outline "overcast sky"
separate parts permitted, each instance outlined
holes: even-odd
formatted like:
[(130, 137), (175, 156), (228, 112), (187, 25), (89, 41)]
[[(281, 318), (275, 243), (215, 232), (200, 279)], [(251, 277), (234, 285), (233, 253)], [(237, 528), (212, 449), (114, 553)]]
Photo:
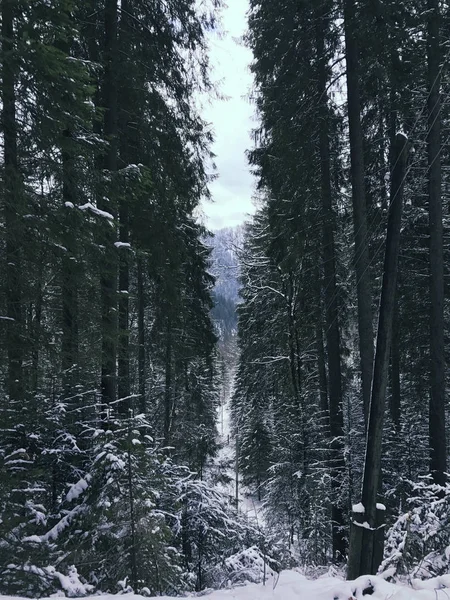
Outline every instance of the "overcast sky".
[(251, 145), (250, 132), (254, 124), (252, 120), (253, 109), (246, 98), (248, 94), (252, 79), (249, 69), (252, 53), (235, 40), (242, 36), (246, 28), (246, 12), (248, 8), (247, 0), (228, 0), (229, 6), (223, 10), (223, 28), (226, 32), (222, 40), (212, 35), (210, 44), (211, 62), (214, 68), (213, 79), (221, 82), (219, 89), (229, 100), (214, 101), (205, 107), (203, 115), (206, 120), (212, 123), (215, 134), (215, 142), (213, 149), (219, 178), (210, 185), (213, 201), (203, 203), (203, 210), (208, 228), (214, 229), (241, 224), (249, 213), (254, 211), (251, 199), (254, 185), (254, 180), (249, 171), (245, 152)]

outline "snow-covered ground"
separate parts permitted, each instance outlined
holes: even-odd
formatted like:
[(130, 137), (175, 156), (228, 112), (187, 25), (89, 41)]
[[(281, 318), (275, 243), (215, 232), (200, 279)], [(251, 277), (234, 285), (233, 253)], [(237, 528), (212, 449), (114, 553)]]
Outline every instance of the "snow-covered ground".
[(424, 581), (413, 580), (413, 585), (417, 588), (422, 585), (422, 589), (418, 589), (405, 585), (395, 585), (387, 582), (380, 577), (368, 576), (361, 577), (354, 581), (343, 581), (335, 577), (325, 577), (313, 580), (308, 579), (296, 571), (283, 571), (277, 579), (267, 581), (265, 586), (261, 584), (252, 584), (228, 590), (215, 591), (204, 596), (209, 600), (344, 600), (360, 600), (364, 598), (376, 600), (450, 600), (450, 575)]
[[(226, 473), (231, 481), (227, 484), (222, 484), (222, 490), (228, 495), (235, 498), (236, 494), (236, 483), (235, 460), (236, 442), (230, 431), (230, 413), (229, 409), (230, 397), (227, 397), (224, 404), (218, 408), (218, 421), (217, 426), (219, 433), (219, 438), (220, 448), (216, 460), (216, 464), (227, 465)], [(260, 502), (250, 494), (239, 479), (238, 492), (238, 503), (239, 511), (247, 517), (247, 519), (254, 521), (256, 525), (262, 526), (264, 522), (263, 514)]]
[[(450, 600), (450, 575), (423, 581), (413, 580), (412, 586), (391, 584), (379, 577), (369, 576), (361, 577), (354, 581), (343, 581), (335, 577), (327, 576), (313, 580), (309, 580), (299, 573), (294, 571), (284, 571), (278, 576), (272, 577), (264, 584), (250, 584), (243, 586), (201, 594), (205, 600), (360, 600), (364, 598), (376, 600)], [(143, 596), (132, 594), (119, 595), (101, 595), (102, 600), (144, 600)], [(17, 597), (0, 596), (0, 600), (21, 600)], [(158, 596), (159, 600), (174, 600), (166, 596)], [(99, 596), (91, 596), (84, 600), (93, 600)], [(415, 589), (421, 585), (424, 589)], [(199, 595), (192, 595), (191, 598)]]

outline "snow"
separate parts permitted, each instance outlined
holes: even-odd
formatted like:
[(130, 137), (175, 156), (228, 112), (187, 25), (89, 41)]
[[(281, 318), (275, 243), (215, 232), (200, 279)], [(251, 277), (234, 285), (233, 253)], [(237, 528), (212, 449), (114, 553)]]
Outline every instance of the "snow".
[(105, 211), (100, 210), (91, 203), (87, 202), (86, 204), (78, 206), (79, 209), (83, 211), (89, 210), (96, 215), (99, 216), (106, 218), (110, 220), (114, 220), (114, 216), (111, 214)]
[[(70, 568), (67, 576), (57, 571), (54, 566), (49, 566), (41, 568), (30, 564), (20, 565), (8, 564), (7, 569), (11, 571), (18, 571), (27, 572), (38, 576), (39, 577), (49, 579), (58, 579), (61, 587), (68, 597), (75, 597), (86, 596), (86, 594), (93, 591), (94, 587), (79, 580), (77, 569), (73, 566)], [(0, 596), (0, 599), (5, 600), (18, 600), (18, 597), (4, 596)]]
[[(218, 484), (218, 488), (230, 497), (234, 498), (236, 493), (235, 466), (235, 453), (236, 441), (231, 431), (230, 414), (230, 400), (233, 392), (232, 385), (228, 392), (224, 402), (218, 409), (218, 423), (220, 434), (220, 448), (215, 463), (219, 465), (222, 472), (227, 474), (230, 482), (226, 483)], [(238, 508), (240, 513), (245, 515), (248, 520), (253, 522), (256, 526), (261, 526), (265, 523), (262, 507), (262, 502), (251, 495), (242, 483), (239, 476), (238, 495)], [(234, 382), (234, 373), (230, 379)]]
[(59, 536), (70, 524), (73, 519), (78, 515), (82, 513), (86, 509), (82, 506), (76, 506), (75, 508), (68, 512), (45, 534), (39, 536), (37, 535), (33, 535), (23, 538), (23, 542), (33, 543), (38, 544), (42, 544), (57, 540)]
[[(365, 508), (363, 504), (361, 503), (357, 503), (359, 504), (354, 504), (352, 507), (352, 512), (355, 513), (360, 514), (364, 514), (365, 512)], [(385, 505), (381, 503), (377, 503), (376, 505), (376, 509), (381, 511), (385, 511), (386, 509)]]
[[(425, 581), (413, 580), (412, 587), (405, 584), (392, 584), (377, 576), (363, 576), (353, 581), (343, 581), (335, 577), (326, 576), (313, 580), (308, 579), (297, 571), (283, 571), (279, 576), (268, 571), (268, 576), (265, 584), (252, 584), (226, 589), (202, 593), (201, 597), (210, 600), (360, 600), (366, 598), (374, 600), (448, 600), (447, 590), (450, 583), (450, 574)], [(57, 572), (51, 574), (60, 579), (65, 591), (68, 596), (81, 595), (88, 590), (79, 582), (75, 568), (66, 578)], [(107, 594), (101, 597), (105, 600), (141, 600), (145, 597), (130, 593), (117, 595)], [(0, 600), (13, 600), (13, 597), (0, 596)], [(170, 600), (169, 596), (158, 596), (159, 600)], [(149, 589), (141, 590), (147, 594)], [(97, 595), (86, 598), (98, 598)]]
[(353, 521), (354, 525), (360, 526), (358, 527), (364, 528), (368, 530), (375, 531), (376, 529), (377, 528), (372, 528), (368, 522), (366, 521), (362, 522), (364, 523), (360, 523), (354, 522)]
[(70, 490), (67, 494), (66, 499), (69, 502), (77, 498), (87, 489), (89, 480), (91, 476), (87, 475), (86, 478), (81, 478), (78, 482), (71, 486)]

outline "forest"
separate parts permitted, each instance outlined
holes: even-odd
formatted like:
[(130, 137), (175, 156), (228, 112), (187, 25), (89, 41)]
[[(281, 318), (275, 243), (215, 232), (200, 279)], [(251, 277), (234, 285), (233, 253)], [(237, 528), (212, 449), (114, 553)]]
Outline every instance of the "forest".
[(448, 446), (449, 265), (450, 6), (441, 0), (249, 0), (247, 33), (239, 42), (252, 51), (250, 101), (256, 113), (246, 155), (255, 180), (255, 213), (243, 227), (210, 234), (199, 213), (214, 178), (213, 127), (203, 116), (200, 99), (221, 96), (210, 65), (210, 36), (221, 35), (222, 0), (0, 0), (0, 594), (34, 598), (132, 592), (146, 596), (178, 596), (262, 581), (290, 568), (315, 577), (328, 573), (350, 580), (373, 574), (395, 583), (441, 577), (450, 571), (450, 487), (447, 474)]

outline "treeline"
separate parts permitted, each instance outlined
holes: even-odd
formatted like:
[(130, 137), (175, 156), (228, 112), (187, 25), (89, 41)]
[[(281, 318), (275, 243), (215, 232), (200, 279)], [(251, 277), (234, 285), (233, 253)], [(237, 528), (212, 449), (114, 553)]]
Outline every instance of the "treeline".
[[(444, 363), (450, 349), (448, 342), (448, 176), (449, 86), (448, 8), (436, 0), (393, 1), (317, 0), (251, 1), (247, 42), (254, 54), (255, 102), (261, 125), (255, 132), (256, 147), (248, 156), (258, 179), (259, 210), (247, 230), (242, 259), (243, 304), (238, 309), (240, 358), (233, 404), (234, 427), (239, 439), (239, 465), (246, 483), (264, 499), (269, 521), (296, 545), (307, 564), (326, 564), (330, 559), (347, 560), (352, 505), (366, 513), (368, 536), (385, 521), (374, 501), (386, 505), (388, 526), (409, 509), (410, 495), (416, 503), (416, 517), (396, 522), (387, 550), (394, 558), (388, 564), (405, 565), (407, 551), (415, 553), (415, 561), (433, 551), (428, 569), (447, 569), (445, 519), (428, 516), (438, 534), (419, 532), (431, 506), (448, 506), (445, 472), (447, 463), (445, 412), (448, 381)], [(372, 382), (387, 220), (403, 196), (403, 214), (399, 262), (387, 379)], [(364, 543), (351, 574), (376, 571), (383, 554)], [(379, 491), (371, 506), (360, 506), (363, 471), (365, 484)], [(365, 463), (366, 429), (373, 452)], [(375, 431), (383, 431), (383, 452), (379, 453)], [(432, 478), (417, 491), (411, 491), (423, 475)], [(395, 176), (402, 163), (406, 168), (396, 183)], [(404, 542), (414, 529), (415, 543)], [(362, 553), (370, 561), (359, 563)]]
[(216, 452), (216, 410), (219, 398), (216, 340), (210, 316), (213, 279), (207, 272), (210, 253), (202, 241), (206, 234), (193, 215), (207, 189), (211, 134), (195, 108), (198, 94), (211, 91), (205, 33), (214, 28), (219, 1), (199, 4), (191, 0), (156, 1), (118, 0), (3, 0), (1, 4), (1, 150), (0, 324), (0, 591), (9, 594), (47, 595), (62, 588), (70, 595), (129, 588), (153, 594), (203, 588), (212, 582), (224, 558), (251, 543), (249, 528), (237, 523), (228, 503), (203, 478), (206, 461)]

